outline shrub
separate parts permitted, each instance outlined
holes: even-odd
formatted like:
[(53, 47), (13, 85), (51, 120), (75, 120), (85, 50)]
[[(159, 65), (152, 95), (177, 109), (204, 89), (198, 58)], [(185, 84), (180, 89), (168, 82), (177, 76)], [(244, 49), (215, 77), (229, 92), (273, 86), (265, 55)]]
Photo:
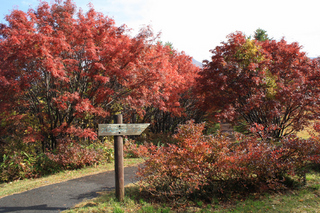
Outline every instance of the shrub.
[(35, 172), (35, 177), (41, 177), (47, 175), (54, 174), (60, 171), (62, 171), (62, 168), (54, 161), (48, 157), (45, 153), (42, 153), (36, 156), (36, 160), (34, 164)]
[(201, 135), (204, 128), (204, 124), (195, 124), (190, 121), (187, 125), (183, 125), (178, 129), (178, 133), (174, 136), (177, 141), (176, 144), (170, 144), (160, 147), (153, 145), (149, 146), (149, 154), (146, 155), (147, 159), (143, 167), (139, 168), (138, 176), (142, 182), (140, 182), (142, 187), (154, 195), (177, 196), (184, 196), (198, 190), (207, 183), (206, 178), (209, 168), (208, 160), (210, 156), (209, 144), (204, 140), (204, 136)]
[(6, 182), (23, 179), (28, 178), (35, 178), (43, 176), (48, 174), (52, 174), (57, 172), (62, 169), (53, 161), (48, 158), (45, 154), (41, 154), (37, 155), (34, 153), (27, 153), (23, 151), (19, 152), (15, 151), (9, 154), (4, 154), (2, 157), (2, 161), (0, 164), (0, 182)]
[(37, 178), (42, 176), (56, 173), (65, 169), (77, 169), (92, 165), (99, 164), (105, 162), (109, 162), (114, 159), (112, 144), (108, 141), (101, 142), (99, 141), (95, 141), (89, 145), (81, 145), (70, 140), (68, 141), (61, 141), (58, 147), (54, 152), (38, 153), (34, 147), (36, 144), (27, 144), (15, 142), (16, 146), (13, 143), (5, 146), (0, 163), (0, 182), (6, 182), (28, 178)]
[(254, 190), (254, 191), (277, 190), (286, 187), (285, 183), (289, 175), (294, 176), (302, 177), (306, 164), (311, 161), (318, 163), (319, 159), (320, 145), (319, 140), (312, 139), (308, 140), (301, 140), (293, 136), (286, 137), (280, 141), (262, 140), (259, 137), (236, 135), (237, 142), (233, 142), (223, 135), (219, 134), (206, 136), (202, 134), (205, 127), (205, 123), (196, 124), (191, 120), (184, 125), (180, 125), (177, 132), (174, 136), (177, 144), (169, 144), (165, 147), (151, 146), (145, 164), (139, 168), (138, 176), (140, 179), (140, 187), (152, 194), (157, 196), (176, 197), (189, 197), (195, 195), (199, 196), (215, 192), (222, 194), (227, 190), (238, 191), (238, 192)]
[(50, 159), (55, 162), (64, 169), (79, 169), (88, 166), (96, 164), (98, 164), (103, 157), (104, 152), (100, 150), (96, 150), (92, 147), (83, 147), (77, 143), (67, 140), (65, 140), (60, 142), (56, 150), (55, 149), (55, 153), (51, 153), (47, 152), (46, 154), (49, 158)]
[(86, 147), (87, 149), (92, 150), (94, 149), (98, 154), (100, 163), (104, 163), (111, 162), (113, 159), (114, 161), (114, 153), (113, 142), (110, 141), (108, 137), (105, 137), (103, 141), (96, 140)]
[(125, 159), (126, 158), (138, 158), (139, 156), (139, 151), (138, 153), (139, 148), (139, 145), (135, 143), (135, 141), (133, 140), (124, 138), (124, 143), (123, 150)]
[(14, 137), (8, 137), (4, 139), (4, 142), (1, 148), (0, 165), (0, 182), (6, 182), (28, 178), (36, 178), (48, 174), (54, 173), (59, 171), (58, 165), (46, 157), (45, 154), (39, 154), (39, 142), (32, 142), (27, 143)]
[(23, 161), (23, 157), (22, 153), (15, 152), (10, 155), (4, 154), (2, 158), (4, 158), (3, 159), (0, 165), (1, 182), (8, 182), (14, 180), (23, 179), (25, 176), (26, 171), (23, 171), (24, 169), (29, 167), (25, 167)]
[(125, 139), (124, 146), (123, 145), (124, 157), (127, 158), (137, 158), (141, 157), (146, 156), (146, 155), (148, 151), (149, 144), (145, 142), (144, 144), (135, 144), (137, 143), (133, 140), (129, 139), (130, 140)]

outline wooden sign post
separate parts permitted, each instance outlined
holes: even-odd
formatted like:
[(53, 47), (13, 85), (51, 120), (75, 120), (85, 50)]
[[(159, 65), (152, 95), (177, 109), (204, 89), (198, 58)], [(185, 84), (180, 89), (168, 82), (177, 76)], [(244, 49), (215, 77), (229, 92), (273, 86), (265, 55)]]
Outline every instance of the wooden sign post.
[(116, 196), (119, 201), (123, 201), (124, 197), (124, 177), (123, 154), (123, 135), (139, 135), (151, 124), (122, 124), (123, 120), (122, 113), (114, 116), (114, 124), (98, 124), (98, 136), (114, 136), (114, 147), (115, 169), (115, 176), (116, 192)]

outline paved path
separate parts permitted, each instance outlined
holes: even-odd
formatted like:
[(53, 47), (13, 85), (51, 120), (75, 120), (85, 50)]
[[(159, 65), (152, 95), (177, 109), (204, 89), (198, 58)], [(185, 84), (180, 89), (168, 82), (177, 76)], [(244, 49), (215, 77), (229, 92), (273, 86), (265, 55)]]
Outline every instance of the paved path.
[[(106, 172), (75, 179), (60, 183), (46, 186), (38, 188), (18, 194), (5, 197), (0, 200), (0, 213), (4, 212), (25, 213), (56, 213), (70, 208), (86, 199), (91, 199), (98, 196), (97, 192), (107, 190), (113, 190), (115, 187), (115, 174), (113, 170)], [(134, 177), (138, 167), (126, 167), (124, 171), (125, 175), (125, 184), (135, 182)]]

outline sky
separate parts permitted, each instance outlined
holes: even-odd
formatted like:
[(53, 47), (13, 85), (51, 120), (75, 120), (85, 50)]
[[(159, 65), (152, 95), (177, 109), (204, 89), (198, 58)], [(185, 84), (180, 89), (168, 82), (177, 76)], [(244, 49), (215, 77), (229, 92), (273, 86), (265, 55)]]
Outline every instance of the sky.
[[(150, 25), (155, 33), (161, 32), (160, 40), (164, 42), (170, 42), (176, 50), (183, 51), (188, 55), (201, 62), (206, 59), (209, 60), (211, 56), (210, 50), (220, 45), (222, 41), (227, 41), (226, 36), (237, 31), (241, 31), (248, 36), (253, 35), (255, 30), (259, 28), (266, 30), (269, 37), (278, 40), (284, 37), (289, 43), (296, 42), (303, 47), (302, 51), (306, 52), (309, 57), (315, 57), (320, 56), (320, 27), (319, 23), (320, 17), (319, 7), (320, 3), (319, 0), (269, 0), (265, 1), (257, 0), (73, 0), (79, 10), (80, 7), (84, 12), (88, 10), (88, 4), (92, 3), (95, 9), (99, 12), (114, 19), (118, 26), (125, 24), (132, 30), (133, 37), (143, 26)], [(30, 8), (35, 9), (39, 4), (39, 0), (0, 0), (0, 23), (6, 23), (4, 17), (9, 14), (14, 9), (18, 9), (26, 12)], [(50, 3), (54, 0), (45, 0)]]

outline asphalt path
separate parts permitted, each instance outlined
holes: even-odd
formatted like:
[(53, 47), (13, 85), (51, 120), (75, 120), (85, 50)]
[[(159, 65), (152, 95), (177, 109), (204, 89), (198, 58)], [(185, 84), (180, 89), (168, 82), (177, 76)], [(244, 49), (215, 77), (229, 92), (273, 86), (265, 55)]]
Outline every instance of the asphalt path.
[[(94, 198), (98, 196), (98, 192), (115, 189), (115, 175), (114, 170), (93, 175), (87, 176), (80, 178), (74, 179), (64, 182), (41, 187), (21, 193), (5, 197), (0, 200), (0, 212), (29, 213), (57, 213), (72, 208), (74, 205), (86, 200)], [(134, 177), (138, 167), (127, 167), (124, 169), (125, 177), (124, 175), (125, 185), (135, 182)]]

